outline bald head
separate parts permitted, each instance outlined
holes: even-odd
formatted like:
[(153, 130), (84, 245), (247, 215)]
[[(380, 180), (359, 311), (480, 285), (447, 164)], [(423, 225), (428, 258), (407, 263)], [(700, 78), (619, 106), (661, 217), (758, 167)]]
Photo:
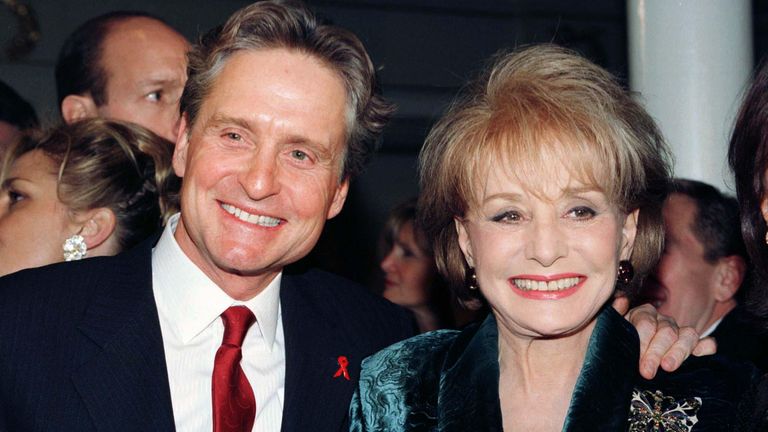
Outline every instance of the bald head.
[(66, 41), (58, 60), (56, 69), (57, 87), (62, 117), (68, 123), (84, 118), (99, 117), (118, 119), (139, 124), (170, 140), (175, 140), (175, 130), (179, 117), (179, 100), (186, 78), (186, 54), (189, 45), (185, 38), (172, 28), (160, 20), (143, 13), (127, 12), (117, 12), (95, 18), (82, 25)]

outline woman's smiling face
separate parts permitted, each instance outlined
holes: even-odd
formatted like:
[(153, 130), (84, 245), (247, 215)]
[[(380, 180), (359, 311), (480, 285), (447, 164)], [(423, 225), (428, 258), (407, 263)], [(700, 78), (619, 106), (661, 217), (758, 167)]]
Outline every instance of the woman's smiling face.
[(585, 184), (573, 176), (563, 164), (555, 162), (542, 170), (537, 179), (522, 182), (507, 165), (496, 160), (489, 168), (485, 183), (476, 189), (479, 193), (464, 219), (456, 222), (461, 248), (470, 266), (475, 268), (479, 288), (489, 303), (500, 325), (515, 334), (527, 338), (548, 337), (576, 333), (592, 321), (602, 306), (613, 295), (619, 261), (629, 258), (636, 229), (637, 211), (625, 216), (598, 187)]

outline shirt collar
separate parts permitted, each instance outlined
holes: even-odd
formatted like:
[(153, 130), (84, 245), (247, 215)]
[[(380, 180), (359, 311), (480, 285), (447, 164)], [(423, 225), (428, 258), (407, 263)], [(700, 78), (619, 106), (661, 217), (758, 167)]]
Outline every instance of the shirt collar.
[(245, 305), (255, 314), (257, 325), (269, 348), (273, 348), (278, 320), (280, 316), (280, 287), (282, 272), (277, 275), (261, 293), (246, 302), (238, 301), (230, 297), (221, 289), (191, 261), (181, 249), (176, 241), (174, 234), (179, 218), (178, 212), (170, 218), (152, 254), (153, 281), (157, 284), (154, 289), (159, 309), (168, 317), (172, 328), (181, 342), (187, 344), (210, 325), (231, 305)]
[(719, 325), (723, 320), (724, 316), (717, 320), (700, 335), (700, 338), (708, 337), (709, 336), (716, 330)]

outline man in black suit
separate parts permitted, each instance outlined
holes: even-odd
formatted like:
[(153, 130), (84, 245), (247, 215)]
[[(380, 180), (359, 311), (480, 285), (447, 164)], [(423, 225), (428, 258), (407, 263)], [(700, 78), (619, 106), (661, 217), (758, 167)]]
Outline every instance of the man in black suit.
[[(336, 216), (344, 203), (350, 178), (357, 173), (393, 109), (375, 93), (374, 68), (360, 41), (351, 33), (332, 26), (318, 25), (303, 5), (276, 1), (253, 4), (236, 13), (220, 28), (204, 37), (191, 53), (188, 80), (181, 101), (182, 114), (173, 167), (183, 179), (180, 216), (173, 217), (161, 235), (118, 257), (95, 258), (16, 273), (0, 280), (0, 430), (130, 431), (201, 430), (342, 431), (362, 358), (413, 332), (413, 322), (402, 310), (334, 276), (317, 271), (298, 276), (283, 275), (282, 268), (306, 255), (316, 242), (326, 219)], [(675, 365), (691, 350), (690, 337), (680, 337), (668, 327), (653, 339), (661, 343), (648, 350), (657, 365), (668, 347)]]
[(181, 216), (171, 220), (163, 234), (125, 255), (19, 273), (1, 282), (0, 363), (0, 430), (210, 430), (217, 421), (211, 387), (226, 326), (220, 316), (232, 306), (245, 306), (256, 317), (242, 340), (240, 367), (248, 382), (253, 404), (250, 421), (254, 430), (325, 431), (342, 429), (362, 358), (413, 333), (413, 320), (402, 310), (337, 277), (317, 271), (297, 276), (283, 275), (282, 268), (306, 255), (317, 242), (325, 221), (341, 211), (351, 177), (357, 173), (393, 109), (374, 92), (374, 67), (358, 38), (343, 29), (319, 24), (302, 5), (264, 2), (243, 8), (191, 52), (188, 82), (181, 103), (183, 111), (173, 167), (183, 179)]
[(750, 361), (763, 370), (768, 367), (768, 335), (741, 304), (746, 289), (745, 280), (748, 273), (748, 258), (740, 231), (739, 208), (736, 199), (725, 195), (711, 185), (694, 180), (676, 179), (671, 186), (670, 193), (664, 204), (663, 213), (665, 225), (665, 252), (652, 275), (648, 277), (641, 293), (646, 300), (652, 302), (659, 312), (673, 317), (679, 325), (694, 327), (701, 336), (714, 336), (717, 342), (719, 354)]

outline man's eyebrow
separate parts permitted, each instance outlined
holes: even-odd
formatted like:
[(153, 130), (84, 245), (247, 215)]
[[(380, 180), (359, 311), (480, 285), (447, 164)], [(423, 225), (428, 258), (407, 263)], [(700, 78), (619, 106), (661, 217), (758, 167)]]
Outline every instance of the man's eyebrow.
[[(239, 117), (234, 117), (221, 113), (217, 113), (209, 119), (206, 124), (206, 128), (217, 127), (224, 125), (232, 125), (240, 127), (244, 129), (251, 130), (255, 129), (247, 120)], [(310, 138), (301, 134), (293, 133), (282, 138), (284, 141), (296, 144), (319, 145), (319, 144)]]
[(176, 77), (169, 76), (165, 77), (154, 77), (140, 80), (139, 83), (140, 86), (150, 86), (159, 85), (174, 84), (179, 83), (182, 81)]
[(233, 125), (248, 130), (252, 130), (251, 124), (246, 120), (242, 118), (229, 116), (224, 114), (218, 113), (211, 117), (206, 123), (205, 127), (206, 129), (214, 127), (218, 127), (224, 125)]

